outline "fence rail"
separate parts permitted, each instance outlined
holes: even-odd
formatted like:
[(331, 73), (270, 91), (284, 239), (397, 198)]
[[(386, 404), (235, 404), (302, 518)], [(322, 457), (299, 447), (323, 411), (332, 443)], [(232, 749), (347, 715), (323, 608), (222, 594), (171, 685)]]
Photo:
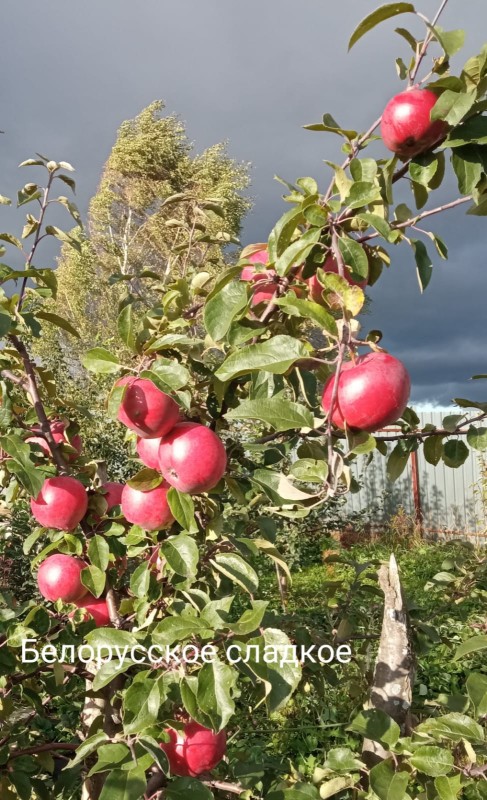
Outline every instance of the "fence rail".
[[(347, 510), (354, 512), (363, 512), (373, 525), (381, 527), (402, 508), (409, 514), (418, 517), (418, 508), (421, 512), (424, 534), (445, 538), (462, 535), (481, 543), (487, 543), (486, 497), (482, 490), (482, 475), (487, 475), (487, 462), (480, 452), (470, 451), (469, 457), (461, 467), (453, 469), (446, 466), (442, 461), (435, 467), (424, 460), (423, 451), (420, 447), (416, 458), (411, 458), (403, 475), (394, 483), (387, 480), (385, 459), (376, 454), (369, 465), (365, 456), (357, 460), (353, 467), (353, 475), (361, 484), (361, 491), (347, 496)], [(436, 412), (424, 412), (419, 415), (422, 427), (428, 423), (441, 427), (443, 414)]]

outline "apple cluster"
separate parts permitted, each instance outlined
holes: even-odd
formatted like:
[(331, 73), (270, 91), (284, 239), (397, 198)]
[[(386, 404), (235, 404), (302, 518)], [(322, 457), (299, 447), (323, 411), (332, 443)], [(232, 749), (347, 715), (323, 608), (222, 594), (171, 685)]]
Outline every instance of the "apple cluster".
[[(172, 486), (182, 492), (193, 494), (210, 491), (221, 479), (226, 469), (227, 459), (224, 445), (214, 432), (202, 424), (182, 420), (178, 405), (173, 398), (159, 389), (149, 380), (126, 376), (115, 383), (125, 388), (118, 414), (119, 421), (137, 434), (137, 452), (143, 464), (160, 472), (163, 480), (154, 488), (143, 491), (126, 484), (107, 482), (100, 487), (107, 513), (119, 506), (126, 521), (139, 526), (149, 532), (158, 531), (171, 525), (174, 520), (167, 498), (168, 490)], [(46, 600), (73, 603), (87, 612), (99, 626), (111, 624), (106, 599), (93, 597), (81, 582), (81, 571), (88, 566), (82, 559), (70, 555), (54, 554), (45, 559), (39, 567), (38, 582), (40, 593)], [(38, 523), (44, 527), (71, 532), (86, 518), (88, 511), (88, 494), (82, 482), (70, 476), (61, 475), (46, 479), (37, 497), (31, 499), (31, 512)], [(68, 441), (65, 437), (65, 423), (55, 420), (50, 425), (54, 441), (59, 444), (65, 442), (70, 445), (69, 454), (75, 458), (81, 453), (82, 443), (78, 435)], [(45, 455), (52, 455), (49, 446), (37, 427), (26, 441), (39, 446)], [(148, 558), (151, 568), (158, 569), (160, 560), (156, 549)], [(100, 517), (95, 512), (91, 518), (99, 521)]]

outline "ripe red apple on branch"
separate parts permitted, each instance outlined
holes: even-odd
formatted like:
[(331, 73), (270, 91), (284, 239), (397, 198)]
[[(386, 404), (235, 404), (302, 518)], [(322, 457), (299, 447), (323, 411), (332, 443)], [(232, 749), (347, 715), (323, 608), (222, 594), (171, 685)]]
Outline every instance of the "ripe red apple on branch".
[[(111, 625), (111, 620), (106, 600), (103, 598), (97, 598), (90, 594), (86, 594), (86, 596), (74, 602), (80, 608), (85, 610), (84, 621), (90, 617), (95, 621), (96, 625), (101, 627)], [(68, 616), (73, 616), (73, 613)]]
[(134, 488), (127, 484), (123, 489), (121, 503), (122, 514), (128, 522), (139, 526), (147, 531), (155, 531), (166, 527), (172, 523), (174, 519), (167, 500), (168, 485), (162, 483), (156, 487), (147, 491), (142, 491)]
[(190, 494), (211, 491), (225, 474), (227, 459), (225, 447), (217, 435), (209, 428), (198, 423), (187, 422), (177, 424), (170, 433), (161, 440), (159, 451), (159, 470), (169, 484), (182, 492)]
[(430, 114), (439, 97), (429, 89), (412, 88), (395, 96), (389, 101), (384, 110), (381, 123), (381, 134), (385, 145), (390, 150), (403, 158), (413, 158), (418, 155), (433, 148), (446, 134), (449, 126), (442, 120), (431, 120)]
[(125, 376), (116, 382), (115, 386), (127, 386), (119, 408), (118, 420), (143, 438), (153, 438), (162, 436), (168, 433), (179, 420), (179, 407), (174, 399), (156, 387), (152, 381), (131, 376)]
[[(381, 352), (372, 352), (345, 363), (341, 367), (335, 404), (332, 415), (332, 421), (335, 426), (341, 429), (349, 428), (369, 432), (376, 431), (400, 418), (406, 407), (410, 392), (410, 377), (403, 363), (389, 354)], [(336, 376), (332, 375), (325, 384), (322, 399), (322, 406), (327, 415), (330, 411)]]
[(161, 437), (153, 438), (139, 438), (137, 440), (136, 449), (140, 459), (144, 465), (152, 469), (159, 470), (159, 458), (158, 456)]
[(80, 559), (69, 555), (61, 554), (54, 554), (46, 558), (39, 567), (37, 578), (39, 590), (44, 599), (54, 602), (61, 599), (64, 603), (75, 602), (82, 599), (88, 592), (81, 582), (81, 572), (88, 565)]
[(216, 733), (194, 721), (185, 724), (183, 730), (176, 730), (170, 727), (164, 730), (169, 736), (171, 741), (161, 743), (161, 748), (166, 754), (172, 774), (183, 777), (189, 776), (196, 777), (215, 768), (225, 755), (226, 749), (226, 734), (224, 730)]
[(36, 498), (31, 498), (30, 502), (32, 514), (39, 524), (45, 527), (59, 530), (70, 531), (74, 529), (85, 515), (88, 507), (88, 498), (85, 488), (81, 482), (71, 477), (61, 476), (46, 479), (40, 492)]
[(124, 488), (124, 484), (117, 482), (105, 482), (101, 487), (104, 499), (107, 504), (107, 512), (111, 510), (115, 507), (121, 504), (122, 494)]

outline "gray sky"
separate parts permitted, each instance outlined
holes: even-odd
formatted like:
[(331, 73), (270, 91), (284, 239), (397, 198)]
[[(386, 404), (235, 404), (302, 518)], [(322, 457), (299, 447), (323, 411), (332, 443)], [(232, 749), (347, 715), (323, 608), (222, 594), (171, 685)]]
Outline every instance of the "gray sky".
[[(412, 21), (411, 14), (386, 22), (362, 40), (347, 55), (347, 40), (354, 26), (381, 0), (300, 0), (138, 0), (87, 0), (82, 4), (61, 0), (3, 0), (0, 66), (2, 78), (0, 127), (1, 193), (9, 195), (32, 175), (16, 170), (16, 164), (38, 151), (76, 166), (79, 206), (84, 215), (121, 121), (131, 118), (154, 99), (163, 98), (168, 111), (180, 114), (197, 151), (228, 138), (230, 154), (238, 160), (252, 162), (252, 195), (256, 204), (243, 229), (242, 244), (265, 240), (278, 217), (286, 210), (274, 173), (292, 181), (311, 174), (325, 190), (330, 176), (323, 159), (339, 160), (339, 137), (305, 131), (301, 125), (319, 121), (324, 112), (332, 113), (342, 125), (365, 130), (402, 86), (397, 77), (393, 59), (410, 55), (406, 44), (391, 31)], [(391, 249), (392, 265), (378, 285), (371, 288), (372, 313), (364, 319), (364, 328), (380, 328), (384, 333), (383, 345), (405, 362), (413, 378), (413, 400), (446, 403), (454, 396), (487, 399), (486, 382), (469, 382), (470, 375), (487, 371), (484, 299), (487, 287), (485, 218), (466, 217), (461, 209), (431, 220), (431, 228), (445, 238), (451, 251), (448, 263), (437, 259), (431, 284), (424, 295), (420, 295), (409, 248)], [(451, 0), (441, 22), (446, 29), (465, 27), (468, 39), (460, 63), (479, 50), (487, 33), (487, 5), (484, 0)], [(458, 191), (454, 180), (449, 180), (432, 204), (456, 198)], [(19, 225), (18, 211), (2, 208), (2, 231)], [(440, 0), (418, 0), (415, 6), (431, 18)]]

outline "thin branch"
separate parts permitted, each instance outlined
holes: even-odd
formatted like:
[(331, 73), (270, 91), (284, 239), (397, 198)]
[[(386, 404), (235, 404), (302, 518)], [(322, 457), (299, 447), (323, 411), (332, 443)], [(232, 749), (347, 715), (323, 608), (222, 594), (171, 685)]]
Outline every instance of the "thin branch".
[[(216, 781), (202, 781), (205, 785), (212, 789), (214, 789), (231, 794), (239, 795), (243, 793), (245, 789), (242, 785), (238, 784), (234, 784), (229, 782), (214, 780)], [(255, 797), (252, 794), (251, 797)]]
[(67, 469), (66, 463), (60, 452), (58, 444), (54, 440), (50, 424), (48, 419), (39, 393), (33, 364), (26, 348), (22, 341), (16, 335), (12, 334), (8, 337), (19, 354), (22, 360), (27, 377), (26, 380), (27, 385), (26, 388), (32, 399), (34, 405), (34, 409), (40, 422), (42, 432), (49, 445), (53, 459), (60, 474), (66, 473)]
[[(429, 46), (434, 37), (434, 33), (430, 30), (424, 39), (422, 47), (416, 60), (412, 71), (409, 76), (409, 86), (413, 85), (420, 66), (427, 52)], [(447, 4), (448, 0), (443, 0), (431, 24), (433, 28), (438, 21), (443, 11)]]
[[(414, 225), (421, 220), (431, 216), (453, 208), (465, 203), (472, 201), (472, 196), (468, 194), (468, 196), (460, 198), (430, 210), (424, 212), (403, 222), (391, 223), (391, 229), (396, 230), (403, 229), (408, 227)], [(360, 243), (366, 242), (378, 237), (380, 235), (377, 232), (358, 237), (357, 241)]]
[[(358, 138), (352, 146), (352, 150), (341, 166), (342, 169), (346, 169), (350, 164), (353, 159), (354, 159), (364, 143), (374, 132), (381, 122), (383, 116), (380, 116), (363, 135)], [(332, 193), (335, 180), (334, 176), (323, 199), (323, 203), (326, 204), (330, 198)]]
[(67, 750), (72, 752), (76, 751), (80, 744), (66, 743), (60, 743), (52, 742), (39, 745), (24, 749), (15, 750), (10, 754), (9, 759), (10, 760), (24, 756), (38, 754), (36, 753), (47, 752), (57, 750)]
[[(41, 201), (40, 213), (38, 221), (38, 227), (35, 234), (31, 249), (28, 255), (25, 267), (27, 271), (30, 268), (38, 245), (44, 236), (42, 233), (42, 226), (44, 218), (49, 202), (48, 200), (52, 182), (55, 176), (55, 172), (53, 171), (49, 173), (47, 184), (44, 190), (43, 200)], [(17, 311), (20, 312), (23, 304), (28, 278), (24, 277), (22, 281), (19, 297), (17, 304)]]
[(17, 376), (9, 370), (5, 369), (0, 372), (1, 376), (7, 380), (15, 384), (20, 386), (24, 389), (28, 391), (28, 383), (24, 377)]
[(110, 588), (106, 593), (106, 601), (111, 623), (117, 628), (121, 627), (122, 619), (118, 612), (117, 600), (113, 588)]

